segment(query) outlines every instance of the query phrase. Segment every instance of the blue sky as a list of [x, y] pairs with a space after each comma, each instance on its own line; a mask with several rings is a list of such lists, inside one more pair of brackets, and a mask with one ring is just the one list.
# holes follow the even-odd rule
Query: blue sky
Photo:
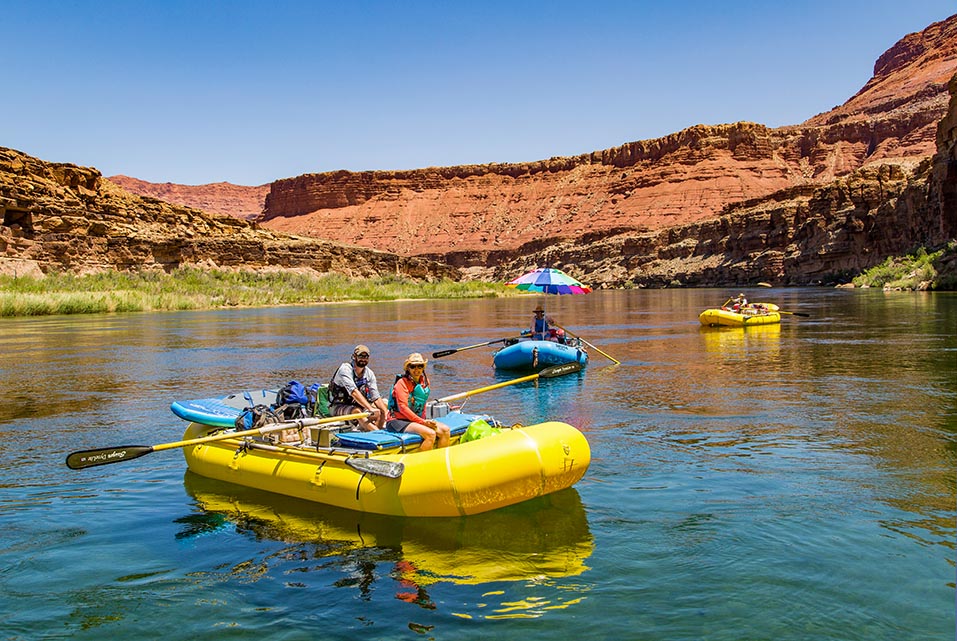
[[0, 144], [46, 160], [97, 167], [104, 175], [125, 174], [153, 182], [260, 184], [305, 173], [338, 170], [404, 169], [492, 162], [523, 162], [579, 154], [666, 135], [693, 125], [749, 120], [773, 126], [796, 124], [846, 101], [870, 79], [876, 58], [902, 37], [957, 12], [954, 0], [640, 1], [360, 1], [91, 1], [6, 0], [0, 13], [4, 42], [0, 75]]

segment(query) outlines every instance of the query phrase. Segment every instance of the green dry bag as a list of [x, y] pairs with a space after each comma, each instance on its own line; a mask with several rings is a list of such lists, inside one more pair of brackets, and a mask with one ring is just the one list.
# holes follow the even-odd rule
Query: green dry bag
[[485, 419], [476, 419], [470, 423], [466, 431], [461, 440], [462, 443], [477, 440], [496, 434], [500, 433], [501, 429], [491, 426]]

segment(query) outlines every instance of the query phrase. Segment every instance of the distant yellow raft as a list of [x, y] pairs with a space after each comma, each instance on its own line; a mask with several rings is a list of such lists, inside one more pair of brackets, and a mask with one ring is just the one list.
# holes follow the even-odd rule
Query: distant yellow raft
[[[571, 425], [559, 422], [547, 422], [531, 426], [504, 429], [501, 433], [478, 440], [423, 452], [376, 451], [361, 454], [369, 459], [402, 463], [405, 469], [399, 478], [391, 478], [361, 471], [347, 464], [346, 459], [357, 454], [354, 450], [328, 450], [267, 446], [237, 439], [219, 440], [183, 448], [187, 464], [191, 471], [202, 476], [329, 505], [375, 514], [437, 517], [475, 514], [514, 504], [568, 488], [582, 478], [590, 463], [590, 448], [583, 434]], [[184, 435], [184, 440], [205, 436], [210, 427], [191, 422]]]
[[780, 323], [781, 318], [778, 306], [770, 303], [752, 303], [739, 310], [735, 310], [724, 308], [708, 309], [702, 312], [699, 316], [700, 323], [705, 326], [718, 326], [741, 327], [752, 325], [763, 325]]

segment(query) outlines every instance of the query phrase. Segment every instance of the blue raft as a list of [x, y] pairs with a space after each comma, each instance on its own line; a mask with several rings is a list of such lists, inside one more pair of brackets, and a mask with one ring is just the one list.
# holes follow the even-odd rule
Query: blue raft
[[579, 345], [573, 345], [541, 340], [521, 340], [513, 344], [508, 345], [495, 353], [493, 357], [494, 366], [499, 369], [525, 369], [538, 370], [551, 366], [577, 362], [584, 367], [587, 363], [589, 354]]

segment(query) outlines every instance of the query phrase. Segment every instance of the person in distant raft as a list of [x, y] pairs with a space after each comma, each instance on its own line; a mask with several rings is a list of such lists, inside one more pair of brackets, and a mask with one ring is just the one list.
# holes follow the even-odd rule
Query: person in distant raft
[[435, 447], [445, 447], [449, 445], [450, 431], [448, 426], [435, 420], [425, 419], [425, 407], [430, 393], [429, 382], [425, 369], [427, 362], [420, 353], [412, 353], [405, 360], [403, 368], [404, 372], [395, 382], [389, 403], [389, 419], [386, 423], [386, 429], [393, 432], [408, 432], [420, 435], [423, 440], [420, 450], [429, 450]]
[[334, 417], [366, 411], [372, 412], [371, 417], [356, 419], [365, 432], [383, 428], [386, 420], [387, 407], [379, 392], [375, 375], [368, 365], [371, 353], [366, 345], [357, 345], [354, 350], [350, 362], [341, 364], [329, 384], [329, 410]]
[[555, 321], [550, 317], [545, 316], [545, 311], [543, 306], [540, 302], [533, 311], [534, 316], [529, 334], [533, 340], [547, 340], [561, 343], [565, 343], [565, 331], [559, 328], [552, 328], [551, 325]]

